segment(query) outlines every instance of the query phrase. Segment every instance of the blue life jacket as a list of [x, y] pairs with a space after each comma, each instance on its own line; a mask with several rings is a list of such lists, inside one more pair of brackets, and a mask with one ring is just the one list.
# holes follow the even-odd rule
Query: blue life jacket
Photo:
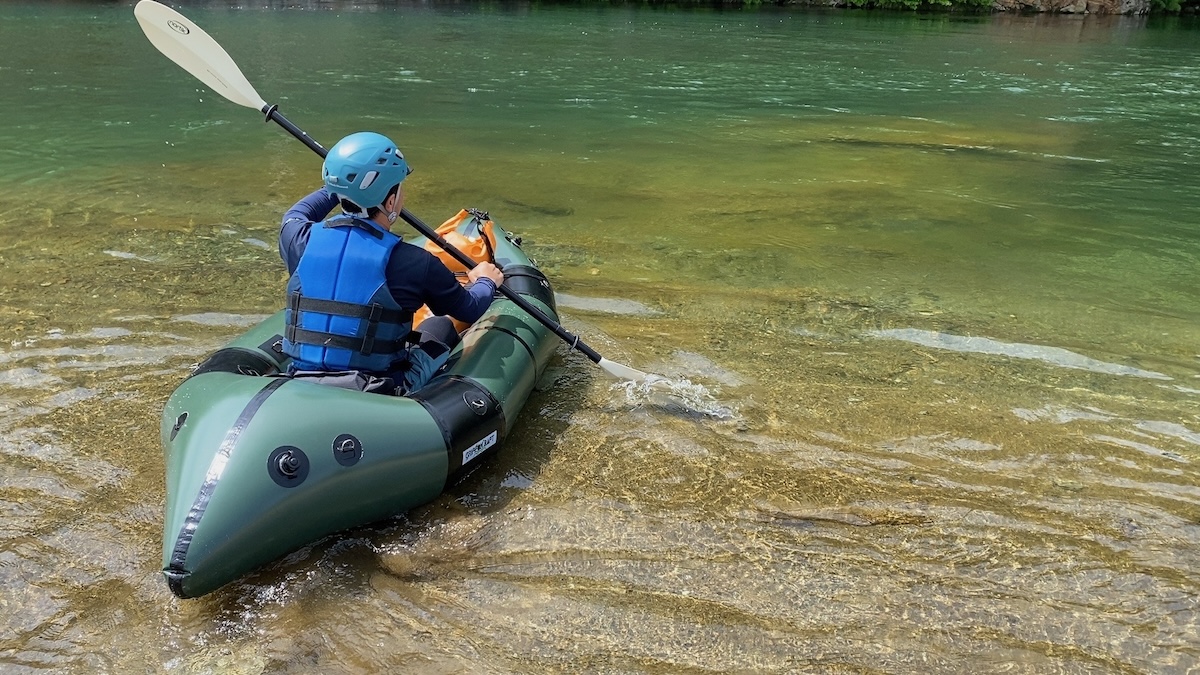
[[309, 240], [295, 272], [289, 280], [283, 351], [293, 358], [296, 370], [359, 370], [384, 373], [405, 356], [414, 314], [399, 307], [387, 287], [386, 270], [392, 251], [403, 242], [400, 237], [366, 220], [348, 216], [338, 216], [311, 226]]

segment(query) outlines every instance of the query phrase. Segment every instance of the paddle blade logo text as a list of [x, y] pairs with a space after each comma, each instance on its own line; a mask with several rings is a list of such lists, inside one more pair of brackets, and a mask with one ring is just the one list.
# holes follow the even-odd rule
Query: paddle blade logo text
[[185, 25], [175, 20], [170, 20], [167, 22], [168, 28], [169, 27], [176, 32], [182, 35], [186, 35], [190, 34], [190, 29]]

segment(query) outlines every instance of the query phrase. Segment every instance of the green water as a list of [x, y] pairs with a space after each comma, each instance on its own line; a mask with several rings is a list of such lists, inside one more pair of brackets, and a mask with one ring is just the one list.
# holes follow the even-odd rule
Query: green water
[[432, 504], [393, 522], [326, 540], [201, 601], [175, 601], [158, 574], [163, 483], [157, 415], [191, 364], [279, 305], [285, 278], [274, 247], [279, 214], [318, 183], [318, 158], [259, 115], [213, 95], [149, 46], [126, 4], [0, 4], [0, 303], [0, 670], [90, 672], [1185, 672], [1200, 667], [1200, 291], [1200, 31], [1188, 20], [1085, 17], [966, 17], [844, 12], [724, 12], [605, 8], [324, 4], [313, 10], [190, 5], [182, 10], [228, 49], [260, 94], [326, 146], [352, 130], [375, 129], [397, 138], [414, 167], [407, 207], [430, 223], [475, 205], [521, 235], [555, 284], [567, 326], [611, 359], [704, 385], [712, 396], [684, 406], [613, 385], [565, 348], [499, 458]]

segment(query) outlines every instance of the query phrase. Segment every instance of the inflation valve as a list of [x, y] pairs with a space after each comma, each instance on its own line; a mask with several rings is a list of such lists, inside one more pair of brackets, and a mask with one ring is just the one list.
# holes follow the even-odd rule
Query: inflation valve
[[273, 480], [282, 487], [295, 487], [305, 480], [309, 471], [309, 460], [304, 452], [295, 446], [280, 446], [271, 453], [267, 461], [267, 470]]

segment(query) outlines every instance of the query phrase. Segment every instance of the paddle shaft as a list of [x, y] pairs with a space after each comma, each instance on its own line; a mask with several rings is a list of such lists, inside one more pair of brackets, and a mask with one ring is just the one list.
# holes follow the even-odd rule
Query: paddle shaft
[[[532, 316], [572, 347], [585, 355], [593, 362], [599, 364], [602, 358], [600, 354], [524, 298], [501, 284], [498, 288], [501, 294]], [[401, 209], [400, 217], [424, 236], [433, 241], [468, 269], [473, 269], [478, 263], [456, 248], [426, 224], [406, 209]], [[280, 113], [277, 105], [267, 105], [263, 111], [267, 120], [274, 121], [324, 159], [329, 151]]]

